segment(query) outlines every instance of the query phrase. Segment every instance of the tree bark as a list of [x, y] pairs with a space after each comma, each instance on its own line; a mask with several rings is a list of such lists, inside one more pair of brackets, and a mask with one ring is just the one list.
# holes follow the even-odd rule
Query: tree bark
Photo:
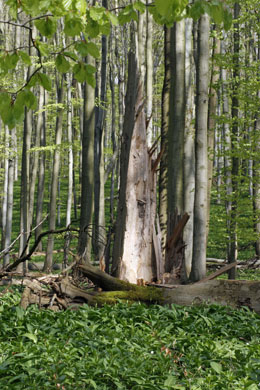
[[129, 58], [128, 85], [126, 101], [126, 111], [123, 132], [123, 139], [121, 152], [120, 189], [117, 216], [116, 231], [113, 255], [113, 273], [119, 276], [121, 279], [136, 283], [138, 279], [142, 279], [146, 281], [151, 281], [156, 275], [152, 261], [152, 247], [153, 227], [155, 219], [156, 203], [155, 176], [152, 166], [152, 162], [147, 150], [145, 117], [142, 84], [137, 73], [137, 68], [135, 54], [130, 51]]
[[209, 18], [206, 13], [200, 17], [198, 35], [198, 52], [196, 82], [197, 87], [196, 106], [196, 123], [195, 146], [195, 191], [194, 214], [194, 225], [193, 254], [191, 276], [191, 281], [198, 281], [204, 277], [206, 273], [206, 234], [207, 212], [207, 161], [208, 157], [207, 142], [208, 99], [209, 69]]

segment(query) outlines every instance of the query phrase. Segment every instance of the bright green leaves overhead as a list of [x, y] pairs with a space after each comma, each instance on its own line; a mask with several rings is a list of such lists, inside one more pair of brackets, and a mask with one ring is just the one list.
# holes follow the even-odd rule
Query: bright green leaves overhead
[[64, 73], [68, 72], [70, 68], [70, 64], [63, 55], [59, 54], [56, 58], [55, 60], [55, 64], [57, 69], [59, 72]]
[[232, 23], [232, 15], [227, 8], [224, 2], [217, 0], [213, 0], [209, 2], [205, 0], [196, 0], [192, 5], [187, 6], [187, 16], [193, 18], [194, 20], [198, 20], [202, 13], [208, 13], [212, 19], [217, 25], [221, 25], [223, 23], [224, 30], [230, 30]]
[[47, 17], [43, 19], [36, 20], [34, 23], [36, 27], [40, 32], [43, 36], [50, 37], [52, 37], [54, 33], [55, 33], [57, 28], [57, 24], [56, 20], [52, 17], [48, 17], [50, 16]]
[[15, 100], [6, 92], [0, 93], [0, 114], [3, 121], [5, 125], [8, 125], [10, 129], [14, 127], [23, 119], [24, 115], [24, 108], [26, 107], [29, 109], [35, 109], [37, 106], [37, 100], [34, 94], [28, 89], [23, 89], [25, 90], [19, 92]]
[[82, 19], [73, 15], [68, 14], [65, 18], [65, 22], [64, 33], [68, 36], [72, 36], [72, 37], [80, 35], [84, 28], [83, 27]]
[[85, 82], [85, 81], [94, 88], [96, 84], [95, 77], [96, 68], [92, 66], [83, 62], [80, 62], [75, 65], [74, 65], [73, 69], [74, 77], [75, 77], [77, 81], [81, 82]]
[[184, 13], [188, 4], [188, 0], [155, 0], [155, 7], [150, 7], [150, 12], [153, 14], [155, 21], [161, 24], [165, 24], [169, 26], [173, 24], [173, 22], [180, 20], [184, 15]]

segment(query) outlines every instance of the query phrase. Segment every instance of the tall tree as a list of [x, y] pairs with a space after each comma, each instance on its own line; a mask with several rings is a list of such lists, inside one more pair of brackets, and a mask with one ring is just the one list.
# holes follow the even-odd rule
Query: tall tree
[[210, 29], [209, 16], [205, 14], [200, 17], [198, 31], [198, 54], [197, 61], [196, 84], [196, 122], [195, 145], [195, 190], [194, 213], [194, 230], [193, 249], [192, 268], [190, 277], [192, 281], [197, 281], [203, 278], [206, 273], [206, 236], [207, 214], [207, 190], [208, 186], [207, 167], [208, 154], [207, 143], [208, 100], [209, 76], [209, 33]]

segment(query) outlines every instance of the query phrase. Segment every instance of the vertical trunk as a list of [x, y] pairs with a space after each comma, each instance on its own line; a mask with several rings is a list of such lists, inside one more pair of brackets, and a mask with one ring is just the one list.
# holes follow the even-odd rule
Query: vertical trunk
[[[12, 151], [13, 141], [16, 130], [12, 129], [11, 139], [10, 144], [10, 149], [8, 161], [8, 180], [7, 201], [6, 218], [5, 233], [5, 237], [4, 248], [8, 248], [11, 243], [12, 226], [13, 204], [13, 196], [14, 174], [14, 156]], [[4, 261], [3, 263], [4, 267], [9, 264], [9, 262], [10, 256], [8, 252], [4, 257]]]
[[216, 117], [217, 97], [216, 84], [219, 79], [219, 68], [215, 62], [215, 56], [220, 55], [220, 41], [218, 38], [214, 38], [212, 54], [212, 64], [211, 75], [209, 96], [208, 127], [208, 140], [207, 138], [208, 148], [208, 180], [207, 203], [207, 239], [209, 231], [210, 209], [211, 191], [212, 186], [213, 170], [214, 143], [215, 135]]
[[168, 163], [167, 159], [168, 153], [168, 139], [169, 123], [170, 101], [170, 94], [171, 72], [170, 68], [171, 66], [171, 31], [168, 27], [164, 27], [164, 78], [162, 94], [162, 104], [161, 109], [162, 113], [161, 134], [161, 150], [163, 153], [161, 160], [160, 166], [159, 187], [159, 217], [161, 229], [162, 239], [162, 243], [163, 255], [166, 243], [167, 223], [168, 212], [167, 207], [167, 187], [168, 185], [167, 180], [168, 176], [167, 172], [168, 168]]
[[[95, 89], [86, 83], [84, 93], [84, 120], [82, 144], [82, 169], [81, 192], [81, 204], [80, 227], [80, 232], [78, 246], [78, 253], [84, 261], [90, 261], [91, 255], [91, 243], [92, 221], [93, 214], [94, 176], [94, 143], [95, 121]], [[92, 65], [95, 65], [94, 59], [90, 56], [87, 56], [87, 62]]]
[[[72, 93], [71, 94], [72, 85], [71, 74], [66, 74], [67, 86], [67, 139], [69, 144], [68, 157], [68, 182], [67, 197], [66, 220], [66, 227], [70, 226], [71, 220], [71, 213], [73, 194], [73, 155], [72, 144], [73, 140], [72, 133], [72, 120], [73, 116]], [[63, 263], [64, 269], [68, 264], [68, 254], [70, 243], [70, 232], [67, 232], [65, 237], [64, 254]]]
[[[7, 203], [8, 183], [8, 170], [9, 168], [8, 155], [5, 155], [4, 162], [4, 181], [3, 186], [2, 205], [1, 216], [2, 218], [1, 223], [2, 227], [1, 244], [1, 248], [4, 249], [6, 225], [7, 207]], [[5, 129], [4, 134], [4, 144], [7, 151], [9, 147], [9, 129], [7, 125], [3, 128]]]
[[[153, 137], [153, 46], [152, 48], [153, 42], [153, 19], [150, 13], [147, 8], [146, 13], [146, 114], [147, 118], [146, 123], [147, 121], [147, 139], [148, 147], [152, 147]], [[146, 0], [146, 4], [149, 4], [149, 0]]]
[[205, 14], [200, 17], [198, 32], [198, 54], [196, 80], [196, 123], [195, 146], [195, 190], [194, 213], [194, 230], [193, 251], [192, 268], [190, 277], [192, 281], [197, 281], [203, 278], [206, 273], [206, 235], [207, 213], [207, 151], [207, 131], [208, 109], [209, 60], [209, 16]]
[[128, 84], [126, 100], [126, 111], [124, 123], [120, 170], [120, 189], [117, 216], [116, 232], [113, 255], [113, 273], [118, 275], [122, 279], [136, 284], [140, 278], [145, 281], [152, 281], [156, 274], [152, 262], [152, 238], [156, 207], [155, 176], [151, 166], [151, 159], [147, 151], [146, 131], [142, 84], [138, 79], [135, 55], [131, 52], [129, 56]]
[[185, 21], [183, 20], [175, 23], [172, 33], [173, 45], [172, 44], [173, 58], [171, 81], [172, 82], [171, 91], [172, 98], [170, 98], [170, 118], [168, 138], [168, 212], [172, 217], [177, 208], [179, 214], [184, 212], [183, 173], [184, 141], [185, 121]]
[[[97, 259], [100, 260], [104, 254], [105, 242], [105, 206], [104, 185], [105, 187], [104, 178], [104, 132], [105, 112], [104, 108], [106, 99], [106, 89], [107, 67], [107, 38], [104, 34], [102, 37], [102, 50], [101, 67], [100, 96], [99, 94], [100, 105], [97, 110], [95, 134], [95, 154], [96, 152], [95, 159], [95, 208], [94, 212], [95, 216], [95, 232], [94, 237]], [[107, 9], [107, 0], [103, 0], [102, 5]]]
[[[63, 108], [59, 107], [58, 106], [57, 113], [55, 143], [56, 148], [55, 149], [53, 159], [52, 177], [50, 195], [49, 225], [49, 230], [55, 230], [56, 224], [56, 218], [57, 196], [58, 187], [60, 164], [60, 152], [59, 145], [61, 144], [62, 134], [62, 128]], [[51, 272], [52, 269], [53, 259], [54, 237], [51, 233], [48, 237], [45, 262], [44, 265], [44, 270], [47, 272]], [[60, 81], [57, 75], [57, 82], [56, 80], [57, 90], [57, 102], [60, 106], [63, 102], [64, 98], [64, 83], [63, 76]]]
[[193, 223], [194, 201], [195, 173], [195, 147], [194, 143], [195, 133], [195, 129], [192, 122], [194, 117], [194, 89], [195, 77], [193, 76], [195, 73], [192, 49], [193, 48], [192, 35], [193, 22], [192, 19], [186, 19], [186, 54], [185, 63], [186, 73], [185, 77], [186, 95], [186, 111], [185, 122], [184, 145], [184, 210], [188, 213], [190, 217], [184, 229], [183, 236], [184, 243], [186, 244], [185, 251], [185, 268], [187, 277], [189, 277], [191, 270], [192, 257], [193, 239]]
[[[256, 257], [260, 259], [260, 159], [255, 157], [253, 164], [253, 205], [255, 217], [255, 233], [257, 234], [257, 238], [255, 244], [255, 249]], [[255, 126], [254, 130], [255, 134], [254, 139], [255, 139], [254, 144], [255, 156], [260, 156], [260, 141], [259, 137], [260, 133], [260, 116], [258, 112], [256, 115]], [[258, 60], [260, 64], [260, 32], [258, 35]], [[260, 101], [260, 89], [258, 89], [257, 94], [259, 103]], [[258, 69], [258, 80], [260, 80], [260, 66]]]
[[[39, 159], [39, 152], [35, 150], [33, 158], [32, 156], [32, 171], [30, 177], [29, 203], [28, 217], [29, 221], [28, 223], [31, 228], [33, 220], [34, 202], [34, 197], [36, 182], [37, 175], [38, 171]], [[42, 129], [43, 121], [42, 111], [44, 103], [44, 91], [43, 87], [40, 87], [39, 104], [38, 108], [39, 112], [37, 120], [35, 139], [35, 147], [39, 147], [40, 145], [41, 129]]]
[[[240, 69], [239, 60], [240, 43], [239, 34], [239, 24], [238, 20], [240, 11], [240, 7], [238, 3], [235, 3], [234, 6], [234, 42], [233, 65], [233, 79], [232, 104], [231, 112], [232, 116], [232, 134], [231, 138], [232, 146], [232, 151], [236, 150], [239, 140], [239, 123], [238, 125], [239, 117], [239, 100], [238, 96], [239, 92], [239, 67]], [[232, 190], [233, 194], [231, 210], [230, 225], [230, 250], [228, 254], [228, 262], [231, 263], [237, 261], [237, 202], [238, 192], [239, 182], [238, 184], [239, 176], [239, 159], [237, 155], [233, 153], [232, 160]], [[234, 266], [229, 272], [229, 279], [235, 279], [236, 275], [236, 269]]]
[[[44, 200], [45, 178], [45, 151], [41, 151], [39, 157], [39, 162], [38, 185], [37, 191], [36, 212], [36, 225], [37, 227], [35, 231], [35, 239], [38, 238], [42, 231], [42, 224], [41, 224], [43, 217], [43, 204]], [[38, 115], [42, 115], [42, 124], [40, 132], [40, 146], [45, 148], [46, 144], [46, 124], [45, 111]], [[46, 103], [45, 98], [46, 96], [45, 91], [43, 91], [44, 106]], [[42, 244], [40, 241], [38, 248], [38, 250], [42, 250]]]

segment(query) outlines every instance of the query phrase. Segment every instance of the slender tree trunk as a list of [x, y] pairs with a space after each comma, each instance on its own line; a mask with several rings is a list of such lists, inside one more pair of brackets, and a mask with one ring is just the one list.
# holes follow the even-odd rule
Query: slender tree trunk
[[[14, 161], [13, 148], [12, 150], [14, 136], [16, 131], [14, 127], [11, 132], [10, 148], [8, 162], [8, 180], [7, 201], [6, 218], [5, 233], [5, 237], [4, 248], [8, 248], [11, 243], [12, 226], [13, 206], [13, 197], [14, 175]], [[9, 264], [10, 259], [10, 255], [8, 252], [4, 257], [4, 261], [3, 263], [4, 267]]]
[[188, 213], [190, 217], [184, 229], [183, 236], [184, 243], [186, 244], [185, 251], [185, 268], [187, 277], [189, 277], [191, 271], [193, 240], [193, 224], [194, 220], [193, 216], [194, 210], [194, 199], [195, 177], [195, 147], [194, 143], [195, 135], [195, 128], [193, 124], [194, 114], [194, 98], [195, 78], [194, 76], [195, 72], [192, 49], [193, 50], [192, 34], [193, 20], [188, 18], [186, 21], [186, 54], [185, 63], [186, 73], [185, 77], [186, 93], [186, 111], [185, 122], [184, 145], [184, 210]]
[[[60, 152], [59, 145], [61, 144], [62, 134], [62, 128], [63, 108], [59, 107], [58, 106], [57, 113], [56, 127], [55, 144], [56, 148], [54, 152], [53, 163], [52, 176], [50, 196], [49, 224], [49, 230], [55, 230], [56, 225], [57, 207], [57, 196], [59, 176], [60, 164]], [[45, 272], [51, 272], [53, 263], [54, 236], [52, 234], [48, 236], [48, 239], [44, 267]], [[60, 81], [57, 75], [57, 82], [56, 80], [57, 88], [57, 103], [62, 104], [64, 100], [64, 83], [63, 76]]]
[[217, 95], [216, 84], [219, 79], [219, 75], [220, 73], [219, 68], [214, 61], [216, 56], [220, 54], [220, 41], [218, 38], [214, 38], [212, 54], [212, 64], [210, 86], [209, 97], [208, 120], [208, 137], [207, 141], [208, 145], [208, 180], [207, 203], [207, 238], [208, 240], [210, 217], [210, 208], [211, 192], [213, 175], [214, 147], [216, 120]]
[[207, 141], [208, 100], [209, 74], [209, 33], [210, 27], [208, 14], [203, 14], [200, 19], [198, 30], [198, 56], [197, 63], [196, 86], [197, 90], [196, 103], [196, 123], [195, 146], [195, 191], [194, 214], [194, 228], [193, 251], [192, 268], [190, 277], [192, 281], [197, 281], [205, 277], [206, 271], [206, 236], [207, 214], [207, 189], [208, 185], [207, 180], [207, 157], [208, 159]]
[[[36, 212], [36, 225], [37, 227], [35, 231], [35, 239], [37, 240], [42, 231], [42, 224], [41, 224], [43, 217], [43, 208], [45, 188], [45, 151], [41, 151], [39, 157], [39, 162], [38, 185], [37, 191]], [[45, 110], [40, 114], [42, 117], [42, 124], [40, 132], [40, 147], [46, 147], [46, 123]], [[43, 91], [44, 105], [46, 104], [46, 96], [45, 91]], [[42, 251], [42, 242], [40, 242], [38, 246], [38, 250]]]
[[173, 33], [172, 37], [173, 41], [173, 59], [171, 80], [172, 84], [171, 89], [172, 100], [170, 97], [170, 119], [168, 137], [168, 153], [167, 157], [168, 161], [168, 212], [172, 217], [177, 208], [179, 214], [183, 213], [184, 209], [184, 196], [183, 183], [184, 177], [183, 173], [184, 143], [185, 119], [185, 21], [183, 20], [179, 22], [176, 22], [173, 28]]
[[[102, 46], [101, 69], [100, 94], [99, 96], [101, 105], [98, 107], [96, 117], [95, 140], [95, 189], [95, 202], [94, 204], [95, 208], [94, 212], [95, 218], [94, 237], [96, 252], [96, 257], [99, 261], [104, 254], [106, 232], [105, 229], [105, 206], [104, 185], [105, 187], [104, 178], [104, 135], [105, 113], [104, 106], [106, 101], [107, 65], [107, 38], [104, 34], [102, 37]], [[107, 1], [103, 0], [102, 4], [107, 9]]]
[[[66, 220], [66, 227], [70, 226], [71, 220], [71, 214], [73, 195], [73, 155], [72, 144], [73, 140], [72, 129], [73, 107], [72, 102], [72, 94], [71, 90], [72, 88], [72, 84], [71, 75], [67, 74], [66, 78], [67, 84], [67, 137], [69, 145], [68, 156], [68, 182], [67, 197]], [[70, 232], [67, 232], [65, 238], [64, 254], [63, 263], [64, 269], [68, 264], [68, 254], [70, 243], [70, 236], [71, 238]]]
[[168, 175], [167, 173], [168, 169], [168, 163], [167, 159], [168, 153], [168, 139], [169, 123], [170, 101], [171, 70], [171, 29], [164, 27], [164, 80], [162, 94], [162, 100], [161, 109], [162, 113], [161, 134], [161, 151], [163, 152], [160, 165], [159, 188], [159, 217], [162, 237], [162, 241], [163, 257], [166, 243], [167, 227], [168, 212], [167, 207], [167, 197]]
[[[30, 175], [30, 181], [29, 198], [28, 223], [31, 228], [33, 220], [34, 204], [34, 196], [37, 176], [39, 163], [39, 153], [36, 149], [32, 158], [32, 171]], [[44, 102], [44, 88], [40, 87], [39, 101], [39, 105], [38, 108], [39, 112], [37, 120], [35, 139], [35, 147], [39, 147], [40, 143], [41, 131], [43, 123], [43, 118], [42, 113]]]
[[[240, 45], [239, 30], [239, 25], [238, 20], [240, 11], [240, 7], [238, 3], [235, 3], [234, 6], [234, 36], [233, 73], [233, 77], [232, 106], [231, 110], [232, 118], [232, 134], [231, 138], [232, 146], [232, 151], [236, 150], [239, 140], [239, 100], [238, 96], [240, 67], [239, 60]], [[228, 262], [231, 263], [236, 261], [238, 252], [237, 245], [237, 201], [239, 186], [239, 160], [238, 156], [233, 154], [232, 159], [232, 190], [233, 194], [232, 201], [230, 221], [230, 250], [228, 254]], [[234, 266], [229, 272], [229, 279], [235, 279], [236, 275], [236, 269]]]
[[[80, 227], [80, 232], [78, 246], [78, 253], [85, 262], [91, 260], [91, 245], [92, 223], [94, 200], [94, 143], [95, 121], [95, 89], [86, 83], [84, 93], [84, 120], [82, 144], [82, 170], [81, 193], [81, 204]], [[87, 64], [95, 65], [94, 59], [90, 56], [87, 56]]]
[[[255, 217], [255, 221], [254, 228], [258, 238], [256, 239], [255, 246], [255, 251], [257, 258], [260, 258], [260, 157], [259, 159], [260, 153], [260, 141], [259, 137], [260, 131], [260, 116], [257, 112], [256, 117], [254, 131], [254, 144], [255, 156], [258, 156], [258, 158], [255, 157], [253, 161], [253, 206]], [[259, 64], [260, 62], [260, 32], [258, 35], [258, 53], [257, 53]], [[260, 87], [257, 92], [258, 100], [260, 103]], [[260, 80], [260, 67], [258, 73], [258, 80]]]
[[[147, 8], [146, 13], [146, 99], [147, 133], [147, 139], [148, 147], [152, 147], [153, 137], [153, 19], [150, 13]], [[146, 4], [149, 4], [151, 2], [148, 0], [146, 0]]]

